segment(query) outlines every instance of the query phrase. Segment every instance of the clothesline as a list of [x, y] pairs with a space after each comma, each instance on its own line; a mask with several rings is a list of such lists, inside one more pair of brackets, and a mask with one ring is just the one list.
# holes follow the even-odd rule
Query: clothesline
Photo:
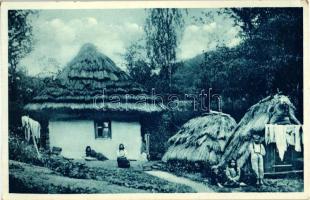
[[270, 144], [271, 143], [276, 143], [276, 146], [278, 150], [280, 159], [283, 160], [284, 156], [285, 153], [288, 147], [288, 145], [291, 145], [295, 147], [295, 151], [300, 152], [301, 152], [301, 146], [303, 143], [303, 135], [302, 126], [300, 125], [284, 125], [266, 124], [265, 127], [265, 139], [266, 145]]

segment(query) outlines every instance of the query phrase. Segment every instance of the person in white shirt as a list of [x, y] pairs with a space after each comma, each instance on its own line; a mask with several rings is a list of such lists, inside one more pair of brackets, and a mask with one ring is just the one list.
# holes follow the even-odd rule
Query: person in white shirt
[[126, 152], [125, 148], [123, 144], [121, 144], [120, 143], [119, 148], [117, 152], [117, 157], [127, 157], [127, 150]]
[[251, 157], [251, 164], [252, 168], [256, 175], [257, 181], [256, 185], [261, 185], [263, 184], [264, 170], [264, 164], [263, 157], [264, 157], [266, 153], [263, 144], [261, 144], [261, 138], [259, 135], [255, 134], [253, 136], [253, 140], [250, 144], [249, 146], [249, 150]]
[[127, 158], [127, 152], [123, 144], [121, 144], [120, 143], [119, 148], [117, 152], [117, 159], [118, 167], [123, 168], [128, 168], [130, 167], [130, 163], [128, 159]]

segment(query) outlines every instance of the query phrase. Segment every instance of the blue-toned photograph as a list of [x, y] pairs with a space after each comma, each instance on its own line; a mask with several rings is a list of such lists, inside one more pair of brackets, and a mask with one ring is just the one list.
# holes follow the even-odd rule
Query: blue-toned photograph
[[303, 7], [259, 7], [235, 8], [157, 8], [113, 9], [8, 9], [8, 112], [9, 193], [54, 194], [158, 193], [300, 192], [304, 192], [303, 73], [304, 56], [303, 51]]

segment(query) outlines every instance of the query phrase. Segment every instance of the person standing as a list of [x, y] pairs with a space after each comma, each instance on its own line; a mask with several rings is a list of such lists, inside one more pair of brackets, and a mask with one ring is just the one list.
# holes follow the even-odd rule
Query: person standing
[[251, 158], [251, 164], [252, 168], [255, 173], [257, 180], [256, 184], [258, 185], [262, 185], [263, 184], [264, 170], [264, 164], [263, 157], [265, 156], [266, 152], [264, 147], [262, 143], [261, 142], [261, 136], [257, 134], [254, 134], [253, 136], [253, 140], [250, 144], [249, 146], [249, 150]]

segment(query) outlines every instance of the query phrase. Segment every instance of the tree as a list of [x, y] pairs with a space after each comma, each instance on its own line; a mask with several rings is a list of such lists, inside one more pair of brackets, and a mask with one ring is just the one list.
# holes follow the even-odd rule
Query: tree
[[8, 43], [9, 68], [15, 71], [21, 59], [23, 58], [32, 50], [33, 46], [33, 40], [32, 27], [29, 18], [32, 15], [36, 13], [35, 11], [27, 10], [9, 10], [8, 13], [8, 35], [9, 39]]
[[152, 70], [145, 53], [144, 41], [143, 40], [139, 40], [130, 44], [126, 49], [126, 53], [124, 54], [124, 58], [126, 62], [127, 70], [132, 79], [136, 82], [141, 84], [146, 88], [150, 90], [154, 87], [154, 85], [152, 79]]
[[235, 21], [236, 26], [240, 26], [242, 41], [236, 46], [232, 48], [218, 48], [213, 51], [209, 51], [188, 61], [184, 61], [184, 68], [178, 69], [174, 77], [178, 78], [176, 81], [178, 85], [182, 85], [182, 90], [187, 91], [193, 88], [198, 91], [207, 87], [212, 87], [214, 92], [222, 96], [223, 104], [223, 111], [232, 114], [236, 118], [240, 118], [248, 107], [266, 96], [282, 91], [286, 95], [290, 96], [298, 111], [297, 116], [302, 122], [303, 88], [303, 20], [302, 9], [298, 8], [235, 8], [226, 10], [224, 14], [229, 14]]
[[177, 48], [180, 42], [181, 37], [184, 30], [184, 25], [183, 12], [186, 10], [182, 10], [173, 8], [158, 8], [156, 9], [151, 9], [147, 10], [147, 16], [145, 24], [144, 29], [146, 36], [146, 44], [147, 56], [153, 69], [159, 69], [160, 71], [161, 80], [169, 84], [158, 84], [161, 85], [165, 85], [165, 87], [159, 89], [165, 90], [166, 86], [169, 85], [169, 91], [171, 87], [171, 82], [172, 66], [176, 60], [176, 56]]
[[[244, 50], [248, 56], [257, 61], [257, 68], [265, 78], [267, 95], [277, 92], [279, 90], [290, 96], [299, 109], [297, 110], [302, 110], [303, 96], [302, 98], [303, 80], [303, 15], [302, 8], [234, 8], [229, 10], [231, 16], [242, 29], [243, 36], [245, 40]], [[298, 115], [302, 118], [302, 114]]]
[[29, 18], [37, 12], [29, 10], [8, 10], [8, 61], [9, 69], [8, 67], [9, 80], [9, 121], [10, 127], [16, 127], [19, 123], [22, 110], [24, 103], [28, 98], [26, 97], [33, 93], [33, 89], [24, 87], [28, 85], [26, 84], [31, 82], [26, 75], [25, 69], [19, 68], [21, 59], [25, 57], [32, 50], [33, 46], [33, 42], [32, 27]]

